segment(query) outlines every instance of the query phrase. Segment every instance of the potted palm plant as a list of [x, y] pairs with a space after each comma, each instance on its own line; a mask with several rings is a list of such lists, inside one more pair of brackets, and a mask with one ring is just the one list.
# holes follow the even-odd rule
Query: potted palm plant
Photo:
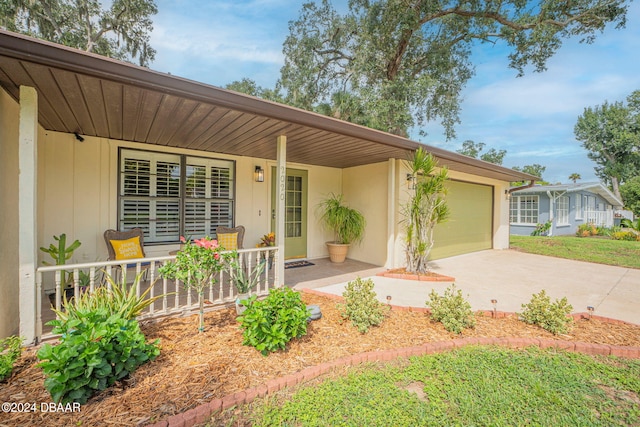
[[319, 204], [321, 214], [320, 219], [324, 227], [331, 230], [334, 234], [334, 241], [330, 242], [326, 242], [328, 249], [331, 262], [338, 263], [344, 262], [350, 245], [355, 242], [360, 242], [363, 237], [366, 224], [364, 216], [358, 211], [345, 205], [343, 201], [343, 196], [332, 194]]

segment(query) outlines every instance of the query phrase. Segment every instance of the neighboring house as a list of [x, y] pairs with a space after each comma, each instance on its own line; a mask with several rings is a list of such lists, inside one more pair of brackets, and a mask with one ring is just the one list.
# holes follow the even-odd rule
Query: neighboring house
[[[212, 235], [218, 225], [245, 225], [244, 247], [251, 248], [268, 232], [275, 229], [279, 253], [275, 278], [282, 282], [284, 269], [283, 258], [315, 258], [328, 256], [324, 243], [332, 237], [319, 226], [315, 207], [330, 193], [343, 193], [349, 205], [363, 212], [367, 221], [364, 242], [350, 249], [350, 258], [390, 268], [404, 266], [402, 207], [409, 195], [405, 160], [421, 145], [408, 139], [126, 63], [0, 30], [0, 282], [0, 337], [20, 333], [29, 343], [41, 336], [35, 306], [42, 294], [37, 292], [33, 276], [46, 257], [38, 248], [51, 244], [52, 236], [66, 233], [71, 242], [76, 238], [83, 243], [69, 262], [89, 263], [108, 258], [102, 234], [107, 229], [144, 228], [146, 257], [165, 256], [178, 248], [180, 235]], [[535, 177], [435, 147], [425, 147], [450, 171], [449, 200], [451, 220], [437, 227], [434, 258], [491, 248], [503, 249], [509, 246], [509, 181], [534, 180]], [[262, 181], [253, 175], [261, 171]]]
[[579, 224], [592, 223], [598, 226], [610, 227], [614, 225], [614, 218], [615, 210], [622, 209], [623, 204], [604, 184], [591, 182], [587, 183], [564, 184], [558, 185], [538, 185], [513, 191], [510, 200], [510, 216], [511, 234], [520, 235], [530, 235], [534, 230], [537, 224], [543, 224], [550, 220], [552, 225], [547, 235], [566, 235], [575, 234]]

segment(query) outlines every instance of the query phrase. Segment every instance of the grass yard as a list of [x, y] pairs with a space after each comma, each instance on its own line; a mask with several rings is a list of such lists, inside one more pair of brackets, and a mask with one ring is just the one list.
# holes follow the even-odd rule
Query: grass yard
[[511, 235], [510, 240], [510, 247], [524, 252], [570, 259], [597, 263], [618, 266], [640, 269], [640, 242], [612, 240], [603, 238], [564, 236], [545, 237], [535, 236], [517, 236]]
[[640, 424], [640, 360], [598, 357], [533, 348], [519, 350], [488, 347], [467, 347], [456, 351], [413, 358], [406, 362], [385, 367], [374, 366], [354, 367], [344, 377], [329, 379], [319, 384], [301, 388], [291, 394], [281, 394], [255, 402], [241, 410], [229, 411], [224, 425], [245, 426], [393, 426], [443, 425], [509, 426], [516, 425], [607, 426], [635, 426]]

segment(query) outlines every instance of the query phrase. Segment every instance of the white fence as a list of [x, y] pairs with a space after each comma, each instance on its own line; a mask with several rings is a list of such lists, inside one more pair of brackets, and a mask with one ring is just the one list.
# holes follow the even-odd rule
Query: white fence
[[586, 210], [584, 213], [584, 219], [586, 223], [591, 223], [597, 226], [608, 227], [612, 227], [614, 224], [614, 211], [610, 210], [600, 211]]
[[[165, 263], [175, 260], [176, 255], [154, 257], [123, 261], [108, 261], [39, 267], [36, 272], [36, 310], [37, 340], [52, 338], [52, 334], [43, 332], [43, 322], [55, 319], [55, 313], [48, 307], [55, 307], [58, 311], [63, 309], [63, 292], [68, 299], [83, 292], [93, 292], [98, 286], [109, 286], [106, 275], [111, 276], [119, 282], [123, 280], [132, 286], [137, 285], [136, 294], [140, 295], [150, 287], [148, 298], [164, 295], [148, 307], [138, 318], [143, 319], [155, 318], [173, 314], [188, 314], [198, 309], [198, 297], [195, 291], [186, 289], [181, 282], [159, 277], [158, 268]], [[266, 295], [279, 281], [276, 265], [279, 256], [277, 247], [264, 247], [252, 249], [238, 249], [239, 261], [249, 272], [259, 263], [266, 263], [266, 267], [261, 274], [256, 287], [252, 293], [259, 296]], [[237, 293], [228, 272], [222, 271], [210, 284], [205, 291], [206, 308], [214, 308], [230, 304], [236, 299]], [[73, 286], [65, 289], [62, 276], [71, 274], [73, 278]], [[143, 280], [134, 282], [134, 276], [144, 272]]]

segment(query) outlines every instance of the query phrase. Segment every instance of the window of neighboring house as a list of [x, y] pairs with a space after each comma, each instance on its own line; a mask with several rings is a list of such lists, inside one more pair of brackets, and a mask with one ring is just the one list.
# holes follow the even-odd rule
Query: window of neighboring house
[[581, 220], [583, 219], [582, 200], [582, 195], [578, 194], [575, 197], [575, 216], [576, 220]]
[[538, 218], [539, 196], [512, 196], [510, 204], [510, 222], [516, 224], [538, 224]]
[[234, 226], [234, 161], [203, 158], [182, 155], [122, 149], [120, 153], [119, 172], [120, 181], [119, 196], [119, 216], [118, 225], [121, 230], [139, 227], [144, 230], [145, 243], [174, 243], [179, 241], [180, 236], [195, 238], [214, 235], [217, 225]]
[[569, 225], [569, 196], [560, 196], [557, 200], [556, 206], [557, 224], [560, 225]]

